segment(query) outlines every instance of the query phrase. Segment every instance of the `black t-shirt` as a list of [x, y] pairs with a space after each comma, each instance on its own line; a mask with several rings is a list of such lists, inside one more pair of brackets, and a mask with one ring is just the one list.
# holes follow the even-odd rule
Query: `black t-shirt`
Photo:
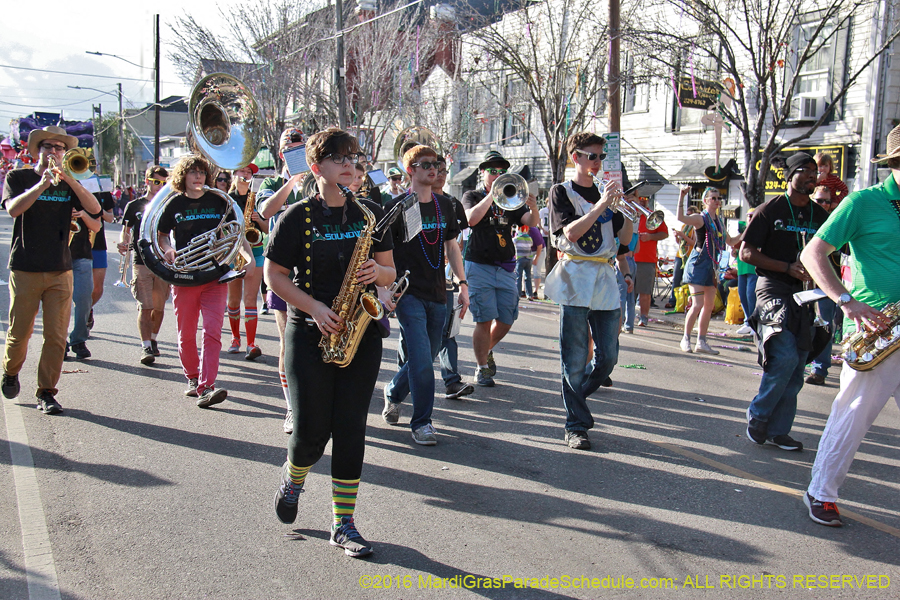
[[[748, 245], [759, 249], [761, 253], [770, 258], [791, 263], [796, 261], [803, 245], [803, 238], [801, 232], [805, 231], [807, 242], [811, 240], [818, 229], [828, 218], [827, 212], [816, 203], [811, 201], [804, 208], [792, 205], [785, 194], [770, 200], [755, 210], [753, 218], [748, 225], [743, 239]], [[757, 267], [757, 274], [791, 285], [798, 285], [800, 281], [784, 272], [761, 269]]]
[[185, 248], [193, 238], [217, 227], [227, 210], [229, 214], [227, 221], [235, 221], [236, 217], [219, 195], [213, 192], [207, 192], [198, 199], [191, 199], [181, 193], [169, 201], [159, 218], [158, 225], [158, 230], [163, 233], [173, 232], [176, 251]]
[[101, 213], [98, 219], [100, 220], [101, 228], [96, 234], [93, 246], [93, 250], [98, 250], [107, 251], [107, 244], [105, 236], [105, 222], [103, 219], [103, 212], [108, 211], [112, 211], [114, 206], [114, 198], [110, 192], [99, 192], [94, 194], [98, 200], [101, 206]]
[[[445, 259], [443, 242], [455, 239], [459, 232], [458, 216], [450, 199], [441, 195], [433, 194], [432, 198], [437, 201], [419, 202], [422, 219], [422, 231], [409, 242], [403, 242], [403, 228], [398, 219], [391, 230], [394, 252], [393, 256], [398, 275], [406, 270], [410, 272], [408, 293], [420, 299], [440, 303], [446, 303], [446, 280], [444, 272]], [[404, 194], [393, 199], [384, 206], [386, 212], [408, 195]]]
[[[72, 260], [83, 259], [92, 259], [92, 250], [90, 242], [90, 231], [83, 219], [79, 218], [76, 222], [81, 227], [77, 233], [71, 234], [71, 241], [69, 245]], [[99, 236], [100, 232], [95, 235]]]
[[[529, 212], [528, 206], [524, 206], [514, 211], [504, 211], [492, 203], [483, 218], [476, 224], [472, 225], [466, 249], [466, 260], [482, 264], [497, 265], [504, 262], [514, 262], [515, 256], [515, 246], [512, 240], [512, 228], [519, 225], [523, 216]], [[474, 207], [486, 197], [485, 189], [469, 190], [464, 194], [461, 201], [464, 208], [468, 210]]]
[[469, 228], [468, 223], [464, 208], [459, 200], [454, 197], [449, 195], [445, 195], [452, 203], [455, 211], [458, 229], [461, 232]]
[[[550, 230], [553, 235], [559, 235], [564, 227], [581, 218], [577, 213], [567, 194], [565, 187], [561, 183], [552, 187], [550, 192], [549, 207]], [[594, 253], [602, 242], [601, 218], [598, 218], [578, 241], [578, 245], [588, 253]], [[572, 182], [573, 190], [579, 194], [592, 205], [600, 201], [602, 195], [596, 186], [584, 187]], [[611, 216], [614, 233], [617, 237], [625, 221], [624, 216], [618, 212], [613, 212]], [[621, 244], [617, 249], [617, 255], [627, 253], [627, 244]]]
[[[264, 254], [267, 259], [293, 272], [293, 282], [298, 288], [330, 308], [341, 288], [346, 270], [351, 259], [359, 236], [366, 224], [362, 211], [350, 200], [346, 205], [346, 214], [342, 207], [325, 208], [317, 196], [311, 196], [291, 205], [282, 215], [269, 236], [269, 242]], [[385, 236], [382, 242], [373, 239], [372, 253], [392, 250], [391, 236]], [[289, 304], [289, 319], [294, 323], [303, 324], [308, 315]], [[384, 213], [381, 207], [369, 201], [361, 201], [373, 214], [377, 223]]]
[[249, 193], [242, 195], [236, 192], [230, 192], [229, 196], [236, 201], [239, 206], [242, 213], [246, 210], [246, 204]]
[[[12, 237], [8, 269], [29, 272], [45, 272], [72, 270], [71, 256], [68, 247], [72, 209], [81, 210], [80, 202], [67, 183], [61, 181], [58, 186], [52, 186], [43, 192], [35, 202], [23, 213], [15, 218]], [[33, 168], [24, 168], [11, 171], [7, 174], [1, 203], [5, 209], [7, 201], [20, 195], [38, 183], [41, 178]]]
[[141, 225], [144, 211], [151, 198], [145, 196], [130, 202], [126, 205], [122, 221], [124, 227], [131, 227], [131, 247], [134, 264], [140, 265], [144, 264], [141, 254], [137, 249], [137, 243], [140, 238]]

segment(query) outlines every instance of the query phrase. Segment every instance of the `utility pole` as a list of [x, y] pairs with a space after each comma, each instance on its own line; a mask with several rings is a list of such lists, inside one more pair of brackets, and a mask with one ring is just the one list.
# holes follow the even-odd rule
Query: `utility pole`
[[102, 142], [101, 135], [97, 134], [100, 126], [102, 126], [102, 104], [98, 104], [97, 106], [92, 106], [92, 116], [96, 113], [96, 118], [94, 121], [94, 139], [96, 146], [96, 154], [95, 154], [97, 174], [103, 174], [102, 153]]
[[336, 58], [334, 82], [338, 92], [339, 126], [341, 129], [346, 130], [347, 124], [346, 99], [344, 58], [343, 17], [343, 11], [342, 0], [335, 0], [335, 18], [337, 38], [336, 41]]
[[154, 34], [155, 40], [155, 104], [154, 108], [155, 116], [155, 133], [154, 156], [154, 164], [158, 166], [160, 159], [160, 14], [155, 14], [155, 30]]
[[120, 82], [118, 85], [118, 93], [120, 129], [119, 134], [119, 185], [125, 185], [125, 156], [124, 149], [125, 127], [125, 123], [122, 98], [122, 86]]
[[620, 102], [621, 101], [619, 60], [620, 54], [620, 7], [619, 0], [609, 0], [609, 31], [610, 37], [608, 95], [609, 133], [620, 133], [620, 115], [621, 111]]

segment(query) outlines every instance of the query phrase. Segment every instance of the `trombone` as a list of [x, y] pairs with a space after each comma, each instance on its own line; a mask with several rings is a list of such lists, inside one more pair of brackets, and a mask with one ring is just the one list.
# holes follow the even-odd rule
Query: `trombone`
[[529, 195], [528, 185], [524, 178], [517, 174], [508, 172], [497, 177], [492, 184], [490, 193], [493, 203], [499, 208], [505, 211], [513, 211], [522, 207], [526, 202]]

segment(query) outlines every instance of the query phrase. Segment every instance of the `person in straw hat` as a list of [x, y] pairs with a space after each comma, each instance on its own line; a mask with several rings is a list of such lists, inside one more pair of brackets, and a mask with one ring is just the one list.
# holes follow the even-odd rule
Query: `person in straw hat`
[[63, 410], [55, 398], [66, 349], [66, 338], [73, 298], [72, 258], [68, 246], [72, 218], [81, 217], [83, 211], [93, 216], [100, 215], [101, 209], [98, 200], [78, 182], [60, 168], [64, 154], [77, 146], [79, 140], [60, 127], [50, 126], [31, 131], [28, 138], [28, 150], [37, 160], [35, 165], [11, 171], [7, 174], [1, 204], [15, 220], [9, 258], [10, 318], [3, 358], [2, 394], [9, 399], [17, 397], [20, 390], [18, 375], [25, 361], [28, 345], [38, 311], [42, 309], [43, 341], [37, 376], [38, 408], [46, 414], [56, 414]]
[[[841, 202], [802, 253], [801, 260], [811, 276], [844, 313], [844, 335], [859, 329], [882, 330], [898, 324], [883, 312], [889, 304], [900, 302], [900, 263], [897, 256], [896, 241], [900, 235], [900, 125], [888, 133], [886, 154], [880, 154], [871, 162], [886, 165], [892, 173], [884, 182], [851, 194]], [[838, 490], [845, 478], [860, 443], [892, 394], [900, 405], [900, 352], [887, 354], [882, 363], [867, 371], [856, 371], [844, 362], [840, 378], [841, 386], [835, 399], [819, 445], [810, 484], [804, 498], [811, 520], [827, 526], [838, 527], [842, 522], [837, 506]], [[851, 254], [852, 282], [848, 290], [830, 265], [829, 254], [849, 243]]]

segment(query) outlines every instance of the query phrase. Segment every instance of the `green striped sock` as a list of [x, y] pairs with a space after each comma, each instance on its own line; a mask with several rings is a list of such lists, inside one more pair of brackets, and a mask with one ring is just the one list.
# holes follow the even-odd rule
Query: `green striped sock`
[[302, 486], [312, 466], [302, 467], [297, 467], [288, 461], [290, 478], [293, 484], [298, 486]]
[[355, 509], [360, 479], [350, 480], [345, 480], [332, 478], [333, 511], [335, 524], [340, 525], [342, 517], [352, 517]]

